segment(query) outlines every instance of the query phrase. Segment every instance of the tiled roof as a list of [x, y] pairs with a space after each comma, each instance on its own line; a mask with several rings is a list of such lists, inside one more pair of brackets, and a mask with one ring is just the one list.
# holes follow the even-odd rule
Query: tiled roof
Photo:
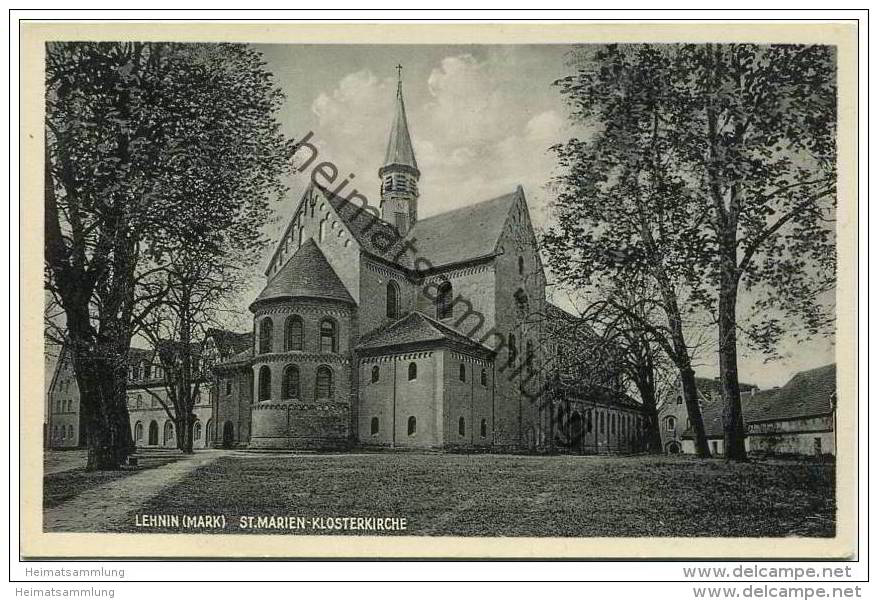
[[364, 335], [356, 347], [358, 351], [364, 351], [396, 346], [426, 343], [437, 343], [444, 342], [471, 349], [486, 354], [492, 353], [490, 349], [476, 342], [454, 329], [418, 311], [413, 311], [399, 320]]
[[[783, 387], [752, 393], [742, 391], [741, 398], [743, 415], [745, 424], [767, 421], [779, 421], [827, 414], [832, 412], [832, 398], [836, 391], [836, 368], [834, 364], [798, 373]], [[723, 405], [721, 396], [717, 395], [713, 400], [702, 403], [701, 409], [707, 437], [723, 437]], [[690, 428], [683, 434], [690, 438], [693, 434]]]
[[373, 255], [398, 264], [404, 267], [411, 267], [413, 258], [407, 254], [401, 254], [403, 239], [393, 225], [379, 218], [378, 209], [372, 205], [368, 205], [364, 208], [334, 194], [316, 183], [313, 187], [320, 192], [333, 207], [359, 244], [363, 249]]
[[313, 239], [308, 239], [269, 281], [254, 303], [267, 300], [300, 297], [331, 299], [353, 304], [353, 299]]
[[253, 347], [252, 346], [235, 354], [225, 360], [217, 363], [214, 368], [232, 367], [250, 361], [254, 355]]
[[575, 333], [581, 337], [590, 341], [597, 342], [600, 338], [593, 328], [584, 322], [582, 318], [571, 313], [559, 307], [548, 300], [545, 304], [546, 320], [546, 325], [549, 330], [555, 332], [570, 334], [571, 332], [570, 328], [575, 327]]
[[392, 126], [385, 155], [384, 167], [395, 165], [402, 165], [418, 169], [408, 127], [401, 86], [400, 84], [397, 89], [396, 112]]
[[566, 379], [562, 382], [563, 390], [562, 394], [567, 398], [576, 398], [588, 401], [592, 401], [607, 405], [613, 405], [643, 410], [643, 405], [620, 390], [616, 390], [610, 387], [586, 383], [579, 381], [569, 381]]
[[228, 330], [216, 328], [210, 328], [207, 332], [207, 336], [215, 341], [220, 356], [225, 357], [238, 353], [253, 346], [253, 332], [236, 332]]
[[417, 221], [407, 236], [407, 240], [415, 247], [414, 255], [428, 261], [434, 268], [493, 255], [496, 251], [499, 238], [511, 207], [522, 191], [519, 186], [515, 191], [489, 200], [466, 206]]
[[832, 412], [832, 398], [836, 393], [836, 366], [833, 364], [798, 373], [783, 387], [759, 392], [748, 401], [745, 410], [745, 418], [746, 422], [770, 421], [825, 414]]

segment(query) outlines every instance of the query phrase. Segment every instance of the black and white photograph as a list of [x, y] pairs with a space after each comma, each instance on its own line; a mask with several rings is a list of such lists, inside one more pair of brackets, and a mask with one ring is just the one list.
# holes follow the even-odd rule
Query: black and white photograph
[[[171, 535], [211, 556], [214, 539], [246, 557], [259, 535], [297, 545], [291, 555], [310, 555], [308, 545], [419, 537], [426, 549], [443, 541], [540, 539], [550, 545], [540, 556], [601, 554], [563, 546], [593, 540], [676, 539], [674, 549], [645, 545], [637, 555], [700, 554], [698, 540], [716, 540], [711, 557], [741, 538], [753, 544], [738, 556], [772, 554], [770, 540], [814, 542], [807, 553], [831, 557], [819, 544], [850, 541], [853, 501], [838, 501], [855, 474], [856, 341], [839, 337], [840, 321], [850, 322], [856, 289], [840, 293], [840, 239], [856, 233], [855, 197], [839, 166], [843, 105], [839, 77], [851, 57], [831, 41], [715, 41], [608, 39], [486, 42], [474, 34], [449, 42], [321, 42], [255, 38], [53, 37], [42, 43], [38, 143], [43, 215], [30, 226], [42, 249], [41, 285], [27, 302], [40, 305], [41, 385], [41, 441], [34, 474], [40, 534]], [[96, 554], [125, 555], [109, 537]]]

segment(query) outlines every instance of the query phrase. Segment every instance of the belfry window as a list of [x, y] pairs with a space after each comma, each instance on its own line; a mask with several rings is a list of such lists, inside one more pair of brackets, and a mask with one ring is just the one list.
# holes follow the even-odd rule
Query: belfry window
[[417, 379], [417, 365], [415, 362], [411, 362], [408, 366], [408, 380], [412, 381]]
[[378, 365], [372, 367], [371, 372], [371, 381], [372, 383], [376, 383], [379, 381], [380, 377], [380, 369]]

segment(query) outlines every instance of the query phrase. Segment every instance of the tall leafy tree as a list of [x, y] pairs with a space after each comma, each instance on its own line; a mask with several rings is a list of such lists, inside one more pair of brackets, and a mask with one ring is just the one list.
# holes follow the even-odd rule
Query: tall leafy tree
[[[695, 258], [705, 268], [701, 301], [714, 312], [718, 326], [719, 363], [724, 403], [724, 445], [727, 458], [746, 458], [737, 364], [738, 336], [741, 331], [762, 351], [771, 351], [781, 335], [818, 335], [834, 330], [834, 306], [824, 299], [835, 286], [836, 268], [835, 238], [837, 97], [834, 47], [810, 45], [709, 44], [672, 46], [663, 101], [674, 136], [674, 169], [686, 179], [706, 219]], [[740, 290], [747, 290], [754, 299], [754, 313], [763, 317], [743, 322], [737, 313]]]
[[696, 436], [696, 450], [700, 456], [710, 456], [699, 405], [690, 345], [686, 337], [688, 281], [698, 278], [691, 255], [703, 218], [684, 179], [672, 167], [675, 132], [670, 128], [664, 99], [667, 94], [668, 56], [664, 48], [650, 45], [630, 46], [611, 45], [576, 49], [572, 61], [575, 72], [557, 82], [569, 105], [572, 119], [585, 134], [555, 148], [562, 168], [555, 205], [557, 224], [543, 237], [551, 268], [562, 283], [580, 289], [609, 288], [616, 282], [649, 280], [657, 295], [641, 301], [650, 305], [632, 309], [627, 303], [606, 299], [615, 309], [640, 325], [644, 333], [657, 342], [678, 369], [689, 416]]
[[[129, 43], [52, 43], [47, 46], [46, 73], [45, 250], [46, 286], [62, 308], [80, 393], [89, 454], [88, 469], [114, 469], [124, 461], [131, 445], [125, 394], [128, 350], [135, 327], [167, 299], [167, 287], [143, 286], [157, 273], [168, 268], [175, 252], [197, 238], [205, 247], [221, 253], [223, 244], [233, 243], [240, 252], [250, 252], [260, 244], [259, 226], [268, 218], [269, 200], [283, 194], [282, 176], [289, 165], [291, 147], [280, 132], [276, 116], [283, 98], [257, 52], [241, 44], [213, 44]], [[221, 235], [235, 224], [247, 224], [235, 238]]]

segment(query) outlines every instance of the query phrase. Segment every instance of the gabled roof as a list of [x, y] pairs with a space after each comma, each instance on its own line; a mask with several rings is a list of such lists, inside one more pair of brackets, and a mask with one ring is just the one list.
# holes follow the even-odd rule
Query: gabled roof
[[489, 200], [466, 206], [417, 221], [406, 237], [414, 246], [416, 255], [425, 259], [434, 267], [439, 267], [494, 255], [510, 209], [516, 200], [523, 192], [520, 185], [515, 191]]
[[364, 335], [356, 347], [359, 352], [404, 345], [446, 343], [476, 351], [482, 354], [491, 354], [492, 350], [474, 341], [462, 333], [418, 311], [414, 311], [394, 322]]
[[217, 328], [208, 328], [206, 337], [214, 339], [218, 351], [221, 357], [228, 357], [253, 346], [253, 332], [238, 332]]
[[418, 169], [408, 127], [406, 114], [402, 91], [401, 82], [398, 82], [395, 116], [389, 137], [382, 170], [388, 167], [399, 165], [409, 167], [417, 171]]
[[270, 280], [253, 304], [263, 301], [299, 297], [327, 299], [354, 304], [353, 299], [313, 239], [308, 239]]
[[749, 399], [744, 414], [746, 422], [772, 421], [825, 414], [832, 412], [832, 399], [836, 393], [836, 365], [833, 364], [798, 373], [782, 387], [759, 392]]
[[411, 265], [412, 258], [407, 255], [399, 256], [403, 240], [399, 233], [393, 225], [381, 219], [378, 209], [370, 205], [363, 207], [357, 205], [333, 193], [319, 184], [313, 185], [327, 200], [351, 232], [361, 248], [373, 255], [405, 267]]
[[[798, 373], [782, 387], [752, 393], [742, 390], [741, 399], [743, 415], [745, 424], [769, 421], [780, 421], [828, 414], [832, 412], [832, 400], [836, 392], [836, 366], [833, 364]], [[702, 403], [701, 408], [707, 437], [723, 437], [723, 404], [721, 396], [716, 396], [712, 399]], [[691, 437], [694, 433], [688, 428], [683, 435]]]

